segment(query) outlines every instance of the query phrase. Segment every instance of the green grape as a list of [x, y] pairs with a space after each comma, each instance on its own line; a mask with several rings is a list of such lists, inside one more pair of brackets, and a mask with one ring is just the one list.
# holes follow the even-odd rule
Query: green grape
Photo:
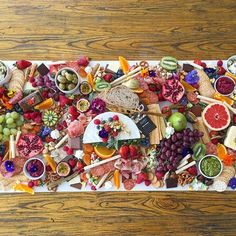
[[17, 133], [17, 129], [10, 129], [10, 131], [12, 135], [16, 135]]
[[1, 124], [0, 127], [0, 133], [2, 133], [3, 128]]
[[15, 123], [11, 123], [13, 124], [9, 124], [8, 123], [7, 128], [11, 129], [12, 128], [16, 128], [17, 126], [17, 124]]
[[17, 128], [18, 127], [19, 127], [23, 125], [23, 121], [20, 119], [16, 121]]
[[10, 118], [11, 117], [11, 113], [6, 113], [5, 118], [6, 119]]
[[14, 119], [18, 119], [19, 118], [19, 114], [15, 111], [11, 112], [11, 117]]
[[3, 128], [3, 134], [7, 136], [8, 136], [12, 133], [10, 133], [10, 129], [8, 128]]
[[6, 124], [13, 124], [14, 123], [14, 119], [10, 117], [11, 118], [7, 118], [6, 120]]
[[0, 123], [4, 123], [3, 122], [5, 119], [5, 115], [0, 115]]
[[9, 141], [9, 136], [3, 135], [2, 137], [2, 141], [5, 142], [5, 141]]

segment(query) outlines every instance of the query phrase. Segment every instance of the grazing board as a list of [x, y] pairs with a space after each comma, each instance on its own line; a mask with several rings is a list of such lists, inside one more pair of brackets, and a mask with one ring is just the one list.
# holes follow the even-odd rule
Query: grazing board
[[88, 57], [82, 55], [77, 61], [0, 61], [0, 163], [0, 192], [26, 192], [30, 193], [51, 191], [66, 192], [94, 191], [220, 191], [230, 190], [236, 187], [235, 169], [236, 147], [236, 110], [235, 106], [236, 96], [235, 84], [236, 80], [236, 56], [224, 61], [209, 60], [179, 61], [173, 57], [164, 57], [159, 61], [128, 61], [122, 57], [115, 61], [89, 61]]

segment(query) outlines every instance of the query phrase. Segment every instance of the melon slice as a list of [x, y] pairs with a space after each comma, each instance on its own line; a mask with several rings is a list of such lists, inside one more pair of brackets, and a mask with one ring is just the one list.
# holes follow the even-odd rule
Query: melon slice
[[213, 104], [209, 104], [204, 110], [202, 114], [202, 116], [204, 123], [210, 130], [219, 131], [224, 129], [228, 127], [230, 123], [230, 114], [228, 109], [225, 105], [218, 103], [211, 103]]

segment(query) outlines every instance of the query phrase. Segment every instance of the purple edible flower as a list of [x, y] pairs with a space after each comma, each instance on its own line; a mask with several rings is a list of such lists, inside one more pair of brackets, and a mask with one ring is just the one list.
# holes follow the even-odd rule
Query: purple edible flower
[[191, 71], [186, 75], [185, 80], [188, 84], [194, 84], [198, 83], [199, 79], [200, 79], [196, 70], [193, 70]]
[[236, 178], [234, 177], [230, 179], [228, 186], [232, 189], [234, 189], [232, 190], [236, 189]]
[[151, 77], [155, 77], [156, 76], [156, 72], [153, 70], [149, 70], [149, 76]]
[[92, 100], [91, 107], [92, 112], [98, 114], [104, 113], [106, 109], [106, 104], [103, 100], [99, 98], [96, 98]]
[[13, 172], [15, 170], [14, 165], [12, 161], [5, 161], [4, 166], [5, 164], [5, 168], [7, 172]]
[[30, 171], [31, 173], [35, 173], [38, 169], [36, 165], [34, 165], [30, 167]]
[[106, 131], [104, 130], [106, 129], [101, 129], [103, 130], [99, 131], [99, 137], [102, 138], [108, 138], [109, 133]]

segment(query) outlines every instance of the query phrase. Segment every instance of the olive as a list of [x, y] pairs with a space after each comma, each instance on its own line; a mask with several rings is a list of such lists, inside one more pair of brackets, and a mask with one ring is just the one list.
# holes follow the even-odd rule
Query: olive
[[68, 84], [67, 87], [68, 90], [73, 90], [75, 88], [75, 84]]
[[60, 75], [59, 75], [57, 79], [58, 79], [59, 82], [64, 84], [65, 83], [67, 82], [66, 78], [64, 76]]
[[65, 84], [59, 83], [59, 87], [61, 90], [65, 90], [66, 88]]
[[66, 70], [62, 70], [61, 73], [62, 76], [65, 76], [65, 74], [67, 71]]
[[72, 83], [77, 84], [78, 82], [78, 78], [76, 77], [77, 78], [73, 78]]
[[67, 72], [65, 75], [65, 76], [68, 81], [72, 81], [73, 79], [73, 78], [72, 74], [71, 74]]

